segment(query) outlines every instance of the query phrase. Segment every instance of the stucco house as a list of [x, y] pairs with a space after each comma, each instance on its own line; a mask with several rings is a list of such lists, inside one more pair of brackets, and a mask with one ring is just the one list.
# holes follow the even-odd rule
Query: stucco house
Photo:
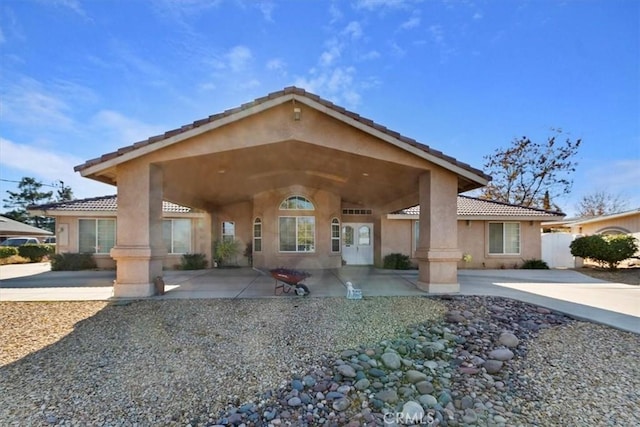
[[640, 208], [617, 213], [591, 217], [569, 218], [557, 221], [544, 221], [543, 227], [556, 231], [565, 231], [575, 235], [612, 234], [632, 234], [636, 236], [640, 236]]
[[[102, 230], [115, 228], [115, 241], [109, 252], [117, 267], [114, 296], [131, 297], [152, 295], [155, 290], [153, 283], [168, 262], [166, 238], [169, 227], [181, 227], [177, 221], [170, 226], [163, 208], [165, 202], [187, 207], [197, 227], [192, 249], [211, 257], [212, 242], [232, 238], [253, 245], [253, 262], [256, 267], [341, 268], [343, 260], [351, 264], [379, 264], [387, 250], [384, 231], [390, 212], [397, 212], [410, 206], [419, 206], [418, 238], [412, 255], [419, 268], [419, 287], [430, 292], [458, 292], [457, 269], [462, 256], [458, 234], [458, 194], [486, 185], [491, 178], [481, 171], [301, 89], [290, 87], [253, 101], [101, 156], [76, 167], [82, 176], [117, 186], [117, 211], [114, 223], [80, 221], [83, 215], [68, 218], [68, 243], [75, 242], [73, 225], [78, 218], [78, 240], [83, 234], [79, 227], [94, 228], [97, 240]], [[402, 219], [393, 219], [401, 229]]]
[[[458, 268], [518, 268], [524, 261], [532, 259], [541, 259], [541, 225], [543, 221], [557, 220], [563, 217], [564, 213], [514, 205], [471, 197], [460, 194], [457, 198], [457, 237], [458, 247], [463, 253], [463, 259], [458, 261]], [[382, 221], [382, 239], [386, 253], [415, 254], [419, 237], [420, 206], [416, 206], [386, 215]]]
[[[524, 207], [459, 195], [457, 199], [457, 221], [458, 245], [465, 258], [458, 261], [458, 268], [512, 268], [518, 266], [526, 259], [541, 259], [540, 222], [561, 217], [559, 213]], [[114, 269], [116, 264], [110, 253], [116, 241], [118, 199], [115, 195], [41, 205], [31, 209], [33, 214], [50, 216], [56, 218], [58, 243], [57, 253], [93, 253], [99, 268]], [[163, 202], [162, 236], [167, 255], [162, 260], [164, 269], [172, 269], [179, 265], [182, 255], [186, 253], [209, 253], [211, 249], [211, 224], [207, 213], [168, 202]], [[409, 255], [417, 265], [415, 256], [419, 240], [419, 205], [382, 216], [379, 224], [381, 257], [393, 253]], [[358, 226], [343, 224], [340, 230], [334, 229], [336, 237], [333, 241], [345, 264], [366, 265], [374, 264], [371, 249], [372, 243], [369, 226], [365, 224]], [[261, 233], [236, 235], [235, 222], [223, 221], [212, 228], [219, 228], [222, 238], [235, 238], [241, 243], [242, 250], [248, 242], [259, 249], [263, 243]], [[240, 265], [249, 265], [249, 259], [240, 254], [234, 262]], [[356, 213], [345, 212], [344, 216]]]

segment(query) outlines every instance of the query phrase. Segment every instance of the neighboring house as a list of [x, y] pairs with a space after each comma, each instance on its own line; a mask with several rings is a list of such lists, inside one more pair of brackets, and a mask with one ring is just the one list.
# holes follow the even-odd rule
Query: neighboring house
[[[253, 243], [253, 264], [259, 268], [287, 267], [308, 269], [341, 267], [343, 257], [351, 264], [381, 264], [385, 248], [382, 238], [382, 224], [388, 214], [410, 206], [420, 205], [420, 240], [414, 256], [419, 268], [418, 287], [431, 292], [458, 292], [457, 265], [463, 254], [458, 245], [457, 194], [485, 186], [491, 178], [481, 171], [301, 89], [291, 87], [96, 158], [76, 167], [82, 176], [116, 186], [118, 197], [116, 243], [109, 253], [117, 262], [114, 296], [131, 297], [152, 295], [155, 291], [153, 280], [162, 274], [166, 248], [162, 240], [162, 200], [189, 207], [205, 214], [204, 222], [211, 225], [203, 237], [205, 254], [211, 259], [211, 242], [232, 237], [244, 244]], [[358, 230], [361, 246], [355, 249], [344, 244], [343, 230]]]
[[559, 221], [554, 221], [544, 222], [543, 227], [556, 231], [560, 230], [579, 235], [608, 234], [632, 234], [637, 235], [640, 231], [640, 208], [618, 213], [592, 217], [572, 218]]
[[[61, 202], [29, 207], [30, 214], [54, 217], [56, 221], [56, 253], [93, 253], [99, 268], [112, 269], [116, 267], [115, 260], [109, 255], [116, 242], [117, 216], [117, 195], [106, 196]], [[183, 254], [188, 253], [208, 253], [211, 242], [206, 240], [210, 234], [206, 229], [210, 229], [207, 214], [168, 202], [162, 202], [162, 238], [166, 254], [163, 258], [163, 268], [172, 269], [179, 265]]]
[[592, 217], [570, 218], [559, 220], [542, 222], [542, 226], [545, 231], [542, 237], [543, 251], [543, 258], [551, 267], [565, 267], [570, 268], [583, 266], [583, 259], [571, 256], [570, 245], [576, 237], [598, 234], [606, 235], [629, 234], [640, 240], [640, 208], [623, 212]]
[[[540, 232], [542, 222], [562, 218], [563, 213], [519, 206], [460, 195], [457, 199], [457, 238], [458, 246], [465, 256], [458, 263], [458, 268], [518, 268], [525, 260], [542, 259]], [[398, 252], [414, 257], [420, 232], [419, 221], [420, 206], [416, 206], [387, 215], [382, 222], [382, 239], [386, 253]]]
[[54, 235], [50, 231], [31, 226], [15, 220], [2, 216], [0, 216], [0, 243], [10, 237], [28, 236], [33, 237], [44, 237]]

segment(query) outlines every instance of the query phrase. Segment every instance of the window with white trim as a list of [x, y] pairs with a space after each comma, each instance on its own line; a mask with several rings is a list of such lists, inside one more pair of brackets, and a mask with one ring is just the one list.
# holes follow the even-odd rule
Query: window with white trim
[[116, 239], [116, 219], [79, 219], [79, 245], [78, 249], [80, 253], [108, 254], [115, 245]]
[[191, 252], [191, 219], [169, 219], [163, 220], [163, 239], [166, 249], [169, 254], [185, 254]]
[[222, 241], [225, 242], [233, 242], [235, 239], [235, 223], [231, 221], [223, 221], [222, 224]]
[[331, 222], [331, 251], [335, 253], [340, 252], [341, 240], [341, 231], [340, 222], [337, 218], [333, 218]]
[[516, 222], [506, 222], [502, 223], [489, 223], [489, 254], [499, 254], [516, 255], [520, 254], [520, 223]]
[[[315, 217], [308, 215], [289, 215], [279, 217], [279, 248], [280, 252], [291, 252], [308, 253], [315, 252]], [[311, 211], [315, 210], [313, 203], [303, 196], [295, 195], [287, 198], [280, 204], [279, 209], [283, 211]]]
[[254, 222], [253, 231], [253, 251], [256, 252], [261, 252], [262, 248], [262, 222], [260, 218], [256, 218]]
[[311, 216], [279, 217], [280, 252], [299, 252], [306, 253], [315, 252], [315, 217]]
[[315, 210], [313, 203], [306, 198], [302, 196], [291, 196], [284, 200], [281, 204], [279, 210]]

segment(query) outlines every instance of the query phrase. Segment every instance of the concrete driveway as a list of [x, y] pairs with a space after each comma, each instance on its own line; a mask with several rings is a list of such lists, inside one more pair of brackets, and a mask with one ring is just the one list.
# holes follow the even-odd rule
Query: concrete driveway
[[[516, 299], [565, 313], [573, 317], [605, 324], [640, 334], [640, 286], [611, 283], [592, 278], [570, 270], [459, 270], [460, 294], [501, 296]], [[115, 271], [51, 272], [47, 263], [10, 266], [0, 266], [0, 301], [77, 300], [107, 300], [112, 298]], [[274, 280], [268, 273], [247, 268], [188, 271], [166, 271], [164, 278], [166, 286], [166, 295], [152, 298], [167, 299], [222, 298], [252, 298], [297, 297], [292, 293], [275, 295]], [[338, 270], [322, 270], [310, 271], [312, 276], [304, 281], [311, 291], [311, 297], [346, 297], [346, 282], [350, 281], [366, 296], [429, 296], [416, 287], [418, 271], [394, 271], [348, 266]]]

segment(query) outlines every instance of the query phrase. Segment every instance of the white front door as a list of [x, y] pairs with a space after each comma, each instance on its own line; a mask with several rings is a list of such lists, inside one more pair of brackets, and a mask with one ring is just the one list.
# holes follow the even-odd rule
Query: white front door
[[342, 230], [342, 255], [347, 265], [373, 265], [373, 223], [344, 223]]

